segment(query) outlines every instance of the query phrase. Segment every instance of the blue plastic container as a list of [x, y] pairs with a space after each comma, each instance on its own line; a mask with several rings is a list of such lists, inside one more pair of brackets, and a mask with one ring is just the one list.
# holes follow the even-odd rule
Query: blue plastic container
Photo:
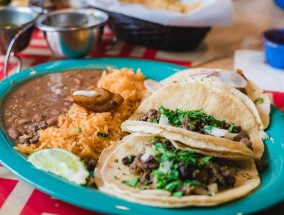
[[264, 45], [264, 50], [265, 54], [266, 62], [273, 67], [280, 69], [284, 69], [284, 29], [274, 29], [266, 31], [262, 34], [262, 38]]
[[275, 0], [276, 5], [281, 8], [284, 9], [284, 0]]

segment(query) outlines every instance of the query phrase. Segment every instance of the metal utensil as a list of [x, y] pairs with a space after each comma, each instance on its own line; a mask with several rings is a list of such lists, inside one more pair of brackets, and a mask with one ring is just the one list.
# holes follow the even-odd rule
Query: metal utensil
[[[64, 10], [60, 10], [41, 15], [37, 21], [37, 27], [44, 32], [45, 37], [48, 43], [50, 48], [54, 55], [58, 57], [77, 58], [83, 57], [87, 55], [92, 54], [99, 49], [102, 49], [102, 39], [104, 27], [108, 20], [108, 15], [101, 11], [94, 9], [66, 9]], [[114, 36], [113, 43], [117, 40]]]
[[21, 68], [21, 62], [20, 58], [15, 54], [25, 49], [28, 45], [30, 41], [35, 21], [39, 14], [26, 7], [1, 7], [0, 10], [0, 54], [6, 54], [4, 68], [4, 73], [7, 77], [9, 60], [11, 55], [16, 57], [18, 66], [17, 73]]

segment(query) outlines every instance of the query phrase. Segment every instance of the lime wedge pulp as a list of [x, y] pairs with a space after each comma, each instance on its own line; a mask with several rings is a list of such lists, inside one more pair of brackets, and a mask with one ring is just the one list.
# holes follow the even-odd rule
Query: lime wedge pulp
[[83, 185], [86, 184], [86, 180], [89, 175], [89, 173], [86, 169], [84, 164], [79, 157], [72, 153], [66, 150], [57, 148], [49, 148], [47, 149], [40, 150], [31, 154], [27, 159], [31, 163], [36, 167], [45, 171], [53, 173], [64, 178], [77, 184]]

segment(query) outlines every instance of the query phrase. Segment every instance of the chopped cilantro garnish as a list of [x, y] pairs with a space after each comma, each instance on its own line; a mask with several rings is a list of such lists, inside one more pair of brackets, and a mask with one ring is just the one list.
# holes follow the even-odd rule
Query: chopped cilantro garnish
[[98, 131], [97, 136], [102, 137], [108, 137], [108, 134], [103, 132], [99, 132]]
[[83, 130], [79, 127], [77, 127], [76, 126], [75, 131], [80, 132]]
[[130, 180], [123, 180], [122, 183], [127, 185], [131, 187], [135, 187], [137, 184], [140, 177], [136, 177]]
[[132, 159], [131, 155], [127, 155], [128, 164], [129, 163], [131, 163]]
[[[143, 183], [139, 181], [140, 177], [136, 177], [130, 180], [121, 182], [131, 187], [135, 187], [139, 189], [149, 189], [148, 185], [155, 186], [155, 189], [159, 189], [164, 190], [170, 192], [173, 196], [180, 197], [184, 195], [182, 190], [184, 186], [190, 187], [193, 186], [207, 186], [202, 183], [196, 180], [184, 179], [181, 175], [180, 169], [181, 165], [185, 168], [193, 166], [197, 171], [207, 168], [206, 167], [210, 164], [212, 157], [199, 154], [192, 151], [188, 151], [174, 148], [175, 147], [169, 147], [169, 145], [164, 143], [163, 139], [156, 139], [159, 140], [153, 144], [155, 152], [156, 150], [155, 158], [159, 163], [159, 169], [152, 169], [151, 176], [148, 180], [144, 181]], [[168, 168], [165, 172], [164, 168]], [[152, 182], [155, 181], [155, 183]]]
[[256, 104], [263, 104], [264, 103], [264, 99], [260, 97], [257, 97], [254, 102]]
[[208, 165], [210, 160], [213, 158], [210, 156], [204, 156], [204, 157], [200, 159], [200, 164], [203, 165]]
[[174, 110], [176, 111], [168, 109], [160, 105], [159, 110], [162, 115], [166, 116], [168, 118], [168, 122], [172, 125], [176, 127], [180, 127], [183, 124], [182, 119], [188, 122], [192, 125], [197, 126], [201, 126], [208, 128], [216, 127], [217, 128], [223, 128], [226, 123], [225, 120], [219, 120], [215, 119], [212, 115], [208, 115], [202, 111], [204, 110], [202, 109], [198, 110], [194, 110], [188, 111], [178, 109]]
[[231, 123], [230, 128], [229, 126], [228, 132], [232, 133], [234, 129], [235, 125], [234, 123]]
[[176, 192], [175, 192], [171, 195], [173, 196], [180, 197], [184, 196], [183, 195], [182, 191], [178, 191]]
[[114, 162], [117, 163], [118, 163], [118, 159], [115, 159]]
[[151, 123], [152, 122], [156, 124], [158, 124], [158, 121], [155, 119], [151, 119]]
[[121, 169], [118, 165], [118, 170], [122, 170]]
[[115, 174], [114, 178], [117, 180], [119, 179]]

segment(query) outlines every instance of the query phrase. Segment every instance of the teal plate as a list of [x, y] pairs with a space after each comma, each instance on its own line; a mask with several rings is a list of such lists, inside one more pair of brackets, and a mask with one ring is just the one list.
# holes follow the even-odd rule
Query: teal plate
[[[51, 174], [38, 170], [25, 160], [25, 156], [17, 152], [12, 148], [13, 144], [2, 129], [0, 131], [0, 160], [2, 164], [16, 175], [36, 188], [57, 198], [72, 204], [88, 209], [104, 213], [113, 214], [139, 214], [196, 215], [203, 215], [207, 214], [216, 215], [224, 214], [251, 213], [267, 208], [283, 200], [284, 200], [284, 137], [283, 133], [284, 125], [284, 117], [283, 113], [274, 107], [272, 107], [271, 118], [271, 123], [269, 127], [266, 131], [271, 138], [265, 141], [266, 151], [264, 158], [269, 164], [269, 168], [261, 175], [262, 183], [258, 189], [242, 199], [237, 200], [230, 203], [215, 207], [191, 207], [180, 209], [167, 209], [150, 207], [128, 202], [118, 198], [107, 195], [91, 188], [76, 185], [71, 183]], [[4, 80], [0, 84], [0, 91], [1, 99], [11, 89], [12, 84], [16, 84], [32, 77], [40, 75], [69, 69], [84, 68], [106, 68], [106, 66], [112, 66], [118, 68], [127, 67], [136, 69], [141, 68], [144, 74], [149, 78], [154, 79], [159, 81], [180, 70], [185, 68], [177, 65], [158, 62], [132, 59], [126, 59], [110, 58], [108, 59], [66, 60], [46, 63], [30, 69], [27, 69]]]

